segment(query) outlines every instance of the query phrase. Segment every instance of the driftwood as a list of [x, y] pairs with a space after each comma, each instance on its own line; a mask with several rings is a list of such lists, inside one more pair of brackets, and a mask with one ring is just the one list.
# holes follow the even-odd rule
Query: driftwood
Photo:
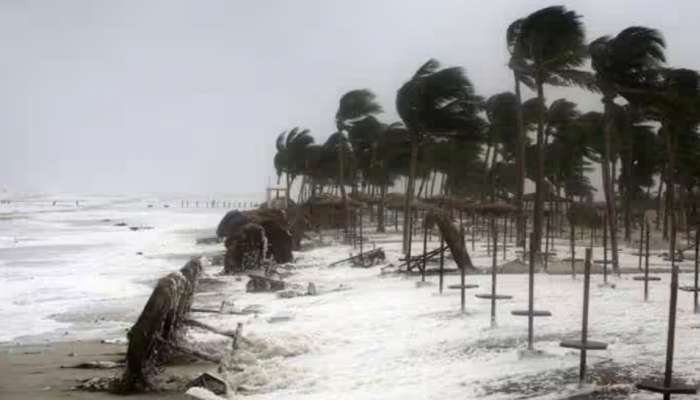
[[286, 282], [259, 275], [249, 274], [249, 280], [246, 286], [246, 292], [272, 292], [282, 290], [285, 288], [285, 283]]
[[201, 273], [202, 267], [199, 260], [193, 259], [186, 264], [179, 272], [169, 274], [159, 280], [141, 314], [128, 333], [129, 344], [128, 344], [126, 368], [121, 378], [116, 384], [114, 389], [120, 393], [139, 392], [153, 389], [153, 379], [162, 365], [172, 353], [171, 344], [177, 342], [177, 333], [191, 307], [198, 277]]
[[385, 260], [386, 256], [382, 248], [380, 247], [367, 252], [346, 258], [332, 263], [327, 266], [331, 267], [345, 262], [350, 262], [354, 264], [368, 265], [372, 265], [378, 260]]
[[[411, 266], [416, 265], [422, 265], [424, 260], [427, 262], [440, 255], [442, 250], [448, 249], [449, 248], [445, 245], [432, 250], [424, 254], [422, 253], [415, 256], [411, 256], [410, 262]], [[407, 265], [407, 261], [404, 257], [398, 260], [404, 262], [398, 266], [400, 268]], [[407, 270], [412, 270], [412, 267]]]
[[424, 224], [428, 227], [436, 224], [440, 231], [456, 262], [459, 268], [472, 271], [477, 271], [473, 264], [469, 255], [464, 245], [464, 243], [458, 229], [451, 221], [448, 214], [437, 210], [433, 210], [426, 213], [424, 217]]

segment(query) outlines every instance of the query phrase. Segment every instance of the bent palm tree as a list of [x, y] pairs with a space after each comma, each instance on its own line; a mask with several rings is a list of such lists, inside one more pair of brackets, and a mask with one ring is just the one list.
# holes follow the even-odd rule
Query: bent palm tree
[[408, 243], [412, 201], [414, 189], [419, 144], [425, 135], [454, 134], [465, 138], [471, 134], [478, 137], [482, 122], [477, 115], [480, 105], [479, 99], [475, 96], [473, 86], [461, 67], [442, 68], [437, 60], [431, 59], [418, 69], [416, 73], [398, 91], [396, 101], [397, 111], [407, 128], [411, 137], [411, 149], [410, 170], [404, 205], [404, 231], [403, 250], [410, 255]]
[[659, 65], [665, 61], [664, 50], [665, 44], [659, 32], [650, 28], [640, 27], [631, 27], [622, 31], [615, 37], [603, 36], [593, 41], [589, 46], [592, 62], [592, 66], [595, 72], [597, 83], [602, 93], [605, 113], [603, 173], [604, 189], [612, 249], [612, 259], [614, 271], [619, 273], [617, 234], [617, 226], [616, 209], [614, 205], [614, 189], [609, 167], [611, 152], [611, 138], [615, 125], [614, 113], [617, 107], [614, 102], [616, 96], [621, 95], [632, 104], [637, 103], [640, 95], [650, 88]]
[[[510, 66], [519, 72], [521, 76], [529, 76], [533, 78], [539, 101], [544, 105], [544, 84], [559, 86], [577, 85], [589, 89], [596, 89], [591, 75], [575, 68], [582, 65], [587, 55], [584, 43], [584, 31], [579, 15], [560, 6], [543, 8], [531, 14], [518, 23], [517, 29], [513, 29], [512, 36], [513, 52], [523, 61]], [[535, 251], [539, 252], [542, 234], [544, 190], [544, 136], [545, 114], [541, 109], [537, 125], [536, 153], [537, 157], [536, 169], [534, 219], [533, 223]]]
[[314, 140], [310, 134], [308, 129], [301, 129], [296, 127], [287, 132], [283, 132], [277, 137], [276, 144], [277, 152], [273, 160], [279, 181], [283, 172], [286, 174], [286, 195], [285, 202], [287, 207], [289, 204], [290, 192], [291, 186], [296, 177], [304, 172], [306, 160], [306, 151], [308, 147], [313, 144]]
[[338, 158], [338, 176], [340, 189], [345, 211], [345, 230], [350, 226], [350, 213], [345, 186], [344, 174], [345, 144], [347, 141], [346, 132], [351, 127], [353, 122], [381, 112], [382, 108], [376, 101], [374, 93], [367, 89], [351, 90], [346, 93], [340, 98], [338, 110], [335, 117], [339, 142], [337, 146]]

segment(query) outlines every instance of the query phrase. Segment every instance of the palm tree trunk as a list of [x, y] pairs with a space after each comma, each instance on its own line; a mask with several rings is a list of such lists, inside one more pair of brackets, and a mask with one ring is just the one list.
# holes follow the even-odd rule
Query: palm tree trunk
[[413, 132], [411, 135], [411, 151], [410, 168], [408, 180], [406, 187], [406, 194], [404, 200], [403, 243], [402, 249], [404, 254], [406, 254], [407, 259], [410, 259], [410, 253], [409, 240], [411, 232], [410, 229], [411, 225], [413, 188], [415, 179], [418, 150], [418, 132]]
[[614, 186], [611, 177], [610, 167], [611, 147], [611, 138], [613, 126], [611, 104], [613, 100], [604, 99], [605, 110], [604, 139], [604, 143], [603, 166], [602, 171], [607, 214], [608, 216], [607, 220], [609, 228], [611, 242], [613, 271], [617, 274], [619, 274], [617, 235], [617, 220], [616, 209], [614, 203]]
[[387, 187], [386, 185], [381, 185], [379, 189], [380, 191], [380, 199], [378, 204], [377, 219], [377, 233], [385, 233], [385, 223], [384, 219], [385, 207], [384, 208], [385, 202], [385, 198]]
[[515, 71], [513, 71], [515, 86], [516, 101], [517, 139], [516, 164], [518, 179], [516, 191], [516, 206], [518, 211], [518, 215], [516, 219], [516, 238], [518, 247], [523, 247], [525, 239], [524, 224], [523, 201], [525, 178], [525, 144], [526, 140], [522, 109], [522, 103], [520, 82]]
[[665, 139], [668, 158], [667, 181], [667, 195], [670, 206], [667, 211], [670, 217], [670, 235], [669, 252], [672, 262], [672, 267], [669, 309], [669, 317], [667, 343], [667, 354], [665, 370], [665, 386], [670, 386], [673, 365], [674, 345], [674, 337], [676, 318], [677, 297], [678, 287], [678, 267], [675, 261], [676, 224], [674, 202], [674, 195], [676, 150], [672, 135], [671, 129], [662, 126]]
[[[538, 114], [537, 133], [536, 147], [537, 159], [536, 170], [535, 193], [533, 217], [533, 241], [531, 244], [531, 248], [535, 256], [540, 253], [541, 249], [543, 213], [544, 209], [543, 205], [544, 197], [544, 148], [543, 144], [544, 138], [544, 126], [545, 112], [544, 107], [540, 107]], [[536, 83], [538, 100], [544, 105], [543, 83], [541, 77], [538, 76]]]
[[[344, 173], [344, 144], [341, 136], [338, 146], [338, 151], [339, 169], [338, 174], [340, 191], [344, 209], [344, 217], [345, 215], [344, 228], [345, 237], [347, 240], [348, 229], [350, 225], [351, 215], [349, 205], [345, 188]], [[342, 131], [338, 133], [342, 136]]]
[[661, 219], [663, 191], [663, 186], [665, 179], [665, 173], [663, 170], [659, 178], [659, 183], [656, 202], [657, 204], [656, 211], [655, 228], [657, 231], [660, 229]]

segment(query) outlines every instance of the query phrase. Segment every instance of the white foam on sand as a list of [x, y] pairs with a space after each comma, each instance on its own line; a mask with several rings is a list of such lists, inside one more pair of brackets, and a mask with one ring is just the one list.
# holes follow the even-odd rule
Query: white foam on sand
[[[7, 321], [0, 329], [0, 342], [42, 335], [41, 339], [54, 339], [58, 337], [80, 338], [83, 333], [92, 336], [100, 333], [101, 328], [113, 334], [121, 334], [141, 309], [156, 279], [164, 274], [179, 269], [191, 254], [220, 248], [195, 244], [195, 237], [209, 232], [210, 237], [226, 208], [204, 208], [205, 198], [200, 199], [200, 208], [180, 208], [180, 200], [194, 198], [185, 196], [177, 197], [73, 196], [37, 196], [22, 196], [0, 206], [0, 320]], [[235, 200], [236, 196], [218, 197]], [[114, 226], [124, 222], [128, 226]], [[135, 232], [129, 227], [139, 227]]]

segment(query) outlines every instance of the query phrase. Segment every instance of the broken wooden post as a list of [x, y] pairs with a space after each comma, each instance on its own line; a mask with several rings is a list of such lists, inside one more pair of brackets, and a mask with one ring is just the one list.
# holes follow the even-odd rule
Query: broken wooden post
[[559, 343], [561, 347], [581, 350], [580, 352], [579, 385], [585, 382], [586, 362], [587, 350], [604, 350], [608, 347], [606, 343], [593, 341], [588, 341], [588, 326], [589, 304], [590, 280], [591, 258], [592, 252], [592, 248], [587, 248], [585, 253], [584, 274], [583, 303], [582, 319], [581, 340], [565, 340]]
[[528, 316], [528, 350], [533, 350], [534, 328], [534, 317], [546, 317], [551, 316], [551, 312], [547, 311], [539, 311], [534, 309], [534, 275], [535, 259], [537, 250], [535, 246], [534, 231], [530, 236], [529, 268], [528, 297], [528, 310], [520, 310], [512, 311], [511, 314], [515, 316]]

